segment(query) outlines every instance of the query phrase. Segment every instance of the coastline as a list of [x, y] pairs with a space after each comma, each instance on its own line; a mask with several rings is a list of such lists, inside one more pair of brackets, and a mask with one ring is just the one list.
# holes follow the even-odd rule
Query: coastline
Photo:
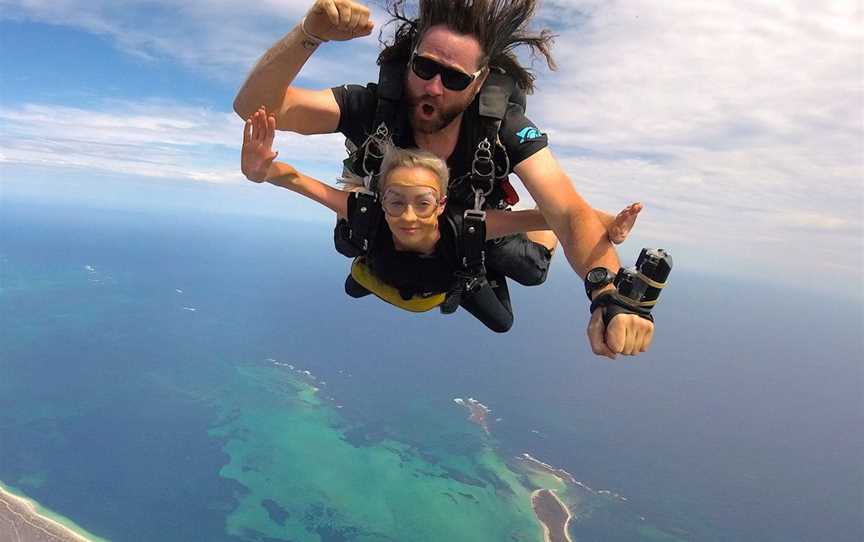
[[[542, 527], [544, 536], [543, 538], [544, 542], [574, 542], [569, 534], [568, 529], [572, 516], [568, 508], [555, 493], [552, 489], [537, 489], [531, 493], [531, 499], [532, 507], [538, 520]], [[553, 500], [557, 505], [558, 509], [549, 507], [549, 500]], [[561, 515], [560, 512], [563, 512], [563, 518], [555, 518], [550, 516]], [[540, 502], [545, 499], [547, 503]]]
[[518, 457], [518, 458], [551, 475], [564, 484], [568, 483], [582, 487], [591, 491], [587, 486], [580, 482], [570, 473], [563, 469], [557, 468], [534, 457], [527, 452]]
[[11, 488], [0, 483], [0, 532], [4, 532], [11, 537], [2, 539], [12, 542], [107, 542], [107, 540], [93, 535], [76, 525], [70, 520], [58, 516], [50, 517], [49, 512], [41, 508], [36, 501], [12, 492]]

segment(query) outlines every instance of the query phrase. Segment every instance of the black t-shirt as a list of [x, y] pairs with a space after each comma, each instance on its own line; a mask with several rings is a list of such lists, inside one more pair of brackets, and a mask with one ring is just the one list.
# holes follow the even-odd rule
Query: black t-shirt
[[459, 249], [457, 231], [461, 231], [461, 224], [463, 209], [448, 204], [444, 212], [439, 217], [439, 230], [441, 236], [432, 254], [426, 255], [408, 251], [397, 251], [394, 244], [392, 233], [386, 221], [382, 219], [370, 252], [365, 256], [371, 272], [382, 281], [397, 289], [404, 298], [409, 298], [415, 294], [446, 292], [450, 290], [455, 280], [454, 274], [459, 267]]
[[[338, 130], [357, 146], [361, 146], [372, 131], [377, 103], [377, 84], [369, 83], [365, 87], [358, 85], [347, 85], [331, 88], [340, 110]], [[523, 106], [510, 102], [499, 131], [499, 137], [508, 155], [511, 173], [516, 165], [540, 150], [548, 146], [548, 138], [535, 124], [526, 117]], [[451, 174], [451, 181], [469, 174], [476, 144], [480, 137], [479, 108], [479, 100], [475, 99], [466, 111], [460, 129], [459, 140], [453, 153], [447, 161]], [[417, 146], [408, 119], [408, 106], [400, 108], [400, 115], [394, 128], [394, 143], [401, 148], [413, 148]]]

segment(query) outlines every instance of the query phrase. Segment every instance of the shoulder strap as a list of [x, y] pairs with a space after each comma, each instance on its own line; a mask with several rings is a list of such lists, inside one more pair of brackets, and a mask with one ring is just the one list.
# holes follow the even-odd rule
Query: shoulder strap
[[493, 68], [483, 86], [478, 99], [479, 129], [475, 132], [477, 139], [473, 144], [474, 151], [467, 183], [454, 183], [462, 186], [454, 187], [455, 197], [468, 203], [474, 198], [476, 191], [480, 192], [483, 198], [482, 208], [501, 207], [506, 195], [495, 182], [505, 180], [510, 171], [509, 158], [505, 149], [500, 143], [498, 135], [509, 106], [515, 98], [520, 103], [524, 103], [524, 93], [517, 86], [515, 80], [502, 70]]
[[375, 112], [371, 129], [365, 140], [357, 149], [352, 152], [346, 161], [353, 173], [363, 178], [367, 189], [376, 190], [383, 152], [381, 144], [388, 139], [392, 140], [395, 132], [398, 128], [399, 111], [403, 90], [404, 65], [400, 62], [390, 62], [381, 65], [379, 72], [379, 80], [376, 90], [377, 99]]
[[373, 247], [382, 215], [382, 210], [375, 194], [367, 191], [358, 191], [349, 193], [348, 200], [348, 216], [346, 221], [340, 221], [342, 227], [337, 229], [337, 236], [341, 238], [336, 240], [338, 249], [341, 241], [343, 246], [347, 243], [350, 254], [342, 250], [338, 250], [347, 256], [356, 256], [369, 253]]
[[379, 80], [377, 88], [377, 105], [373, 125], [373, 130], [383, 122], [389, 127], [391, 136], [395, 127], [395, 120], [398, 114], [398, 109], [403, 92], [403, 82], [405, 67], [401, 62], [390, 62], [381, 65], [379, 72]]
[[509, 102], [517, 87], [512, 77], [498, 70], [492, 69], [488, 77], [481, 90], [479, 98], [479, 112], [480, 116], [500, 122], [505, 116]]

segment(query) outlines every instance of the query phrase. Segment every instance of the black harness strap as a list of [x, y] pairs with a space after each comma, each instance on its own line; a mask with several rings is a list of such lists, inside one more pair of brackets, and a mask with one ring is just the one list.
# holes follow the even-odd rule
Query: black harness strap
[[473, 210], [469, 209], [464, 212], [461, 236], [462, 257], [461, 261], [463, 269], [467, 272], [473, 275], [480, 275], [485, 274], [485, 241], [486, 233], [485, 212], [481, 210]]
[[479, 114], [484, 117], [498, 120], [500, 126], [500, 121], [504, 118], [507, 108], [516, 87], [514, 79], [502, 72], [492, 69], [489, 76], [482, 89], [479, 98]]
[[374, 243], [380, 221], [382, 217], [382, 209], [375, 194], [361, 191], [348, 193], [348, 218], [338, 221], [335, 236], [335, 244], [338, 252], [348, 257], [355, 257], [366, 254], [370, 251]]
[[[475, 292], [486, 283], [485, 253], [486, 235], [486, 214], [483, 210], [486, 198], [491, 195], [495, 187], [496, 174], [495, 151], [498, 144], [498, 131], [507, 111], [508, 103], [515, 87], [513, 79], [505, 74], [492, 70], [479, 96], [479, 109], [481, 128], [481, 138], [477, 145], [471, 168], [471, 175], [469, 185], [474, 197], [474, 208], [464, 211], [459, 247], [461, 251], [461, 269], [455, 273], [456, 283], [441, 308], [442, 312], [447, 313], [455, 311], [464, 296]], [[502, 174], [506, 177], [509, 172], [509, 163]], [[501, 198], [493, 204], [497, 207], [501, 202]]]
[[474, 293], [486, 284], [485, 251], [486, 234], [485, 211], [477, 209], [469, 209], [464, 211], [460, 234], [458, 238], [459, 258], [461, 268], [454, 273], [456, 279], [453, 288], [448, 292], [445, 300], [441, 307], [441, 313], [448, 314], [454, 312], [460, 305], [464, 296]]
[[512, 78], [505, 73], [492, 68], [478, 98], [479, 127], [471, 169], [469, 174], [451, 182], [450, 198], [469, 203], [478, 189], [484, 197], [484, 208], [504, 208], [506, 195], [497, 181], [506, 179], [509, 173], [509, 158], [498, 136], [501, 124], [507, 112], [509, 103], [522, 103], [525, 94], [520, 91]]
[[375, 235], [381, 215], [380, 207], [377, 201], [377, 197], [374, 193], [356, 192], [352, 193], [354, 204], [354, 218], [351, 225], [351, 239], [353, 243], [365, 253], [368, 253], [374, 240]]
[[360, 146], [349, 160], [352, 164], [354, 173], [364, 178], [364, 183], [369, 190], [376, 191], [383, 155], [383, 143], [394, 140], [400, 112], [400, 106], [403, 90], [402, 78], [404, 74], [404, 68], [398, 62], [391, 62], [382, 65], [379, 74], [379, 80], [376, 92], [377, 96], [376, 108], [372, 126], [373, 131]]
[[403, 89], [403, 85], [404, 67], [397, 62], [391, 62], [382, 65], [379, 74], [379, 80], [377, 90], [377, 94], [378, 100], [373, 125], [375, 128], [383, 122], [391, 128], [391, 134], [395, 124], [394, 120], [397, 116], [399, 104], [402, 97]]

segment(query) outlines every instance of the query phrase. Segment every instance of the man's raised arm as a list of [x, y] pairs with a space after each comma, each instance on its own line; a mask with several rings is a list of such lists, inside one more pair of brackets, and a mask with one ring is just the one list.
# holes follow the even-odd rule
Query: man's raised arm
[[234, 110], [244, 120], [250, 118], [262, 105], [276, 116], [277, 129], [309, 134], [335, 132], [339, 121], [339, 109], [330, 90], [312, 91], [291, 87], [292, 82], [311, 55], [325, 41], [344, 41], [369, 35], [373, 28], [368, 8], [352, 0], [317, 0], [304, 17], [292, 30], [272, 46], [256, 64], [234, 101]]

